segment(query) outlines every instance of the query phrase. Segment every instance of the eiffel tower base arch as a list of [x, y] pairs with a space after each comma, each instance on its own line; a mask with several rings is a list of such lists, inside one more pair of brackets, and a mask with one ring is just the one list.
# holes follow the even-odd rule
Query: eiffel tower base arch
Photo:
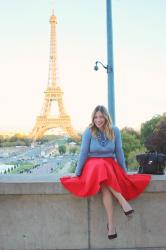
[[41, 139], [48, 130], [55, 128], [61, 128], [64, 132], [66, 134], [71, 138], [72, 138], [75, 140], [79, 140], [80, 138], [75, 130], [72, 128], [71, 123], [70, 116], [66, 115], [62, 116], [57, 117], [59, 118], [50, 118], [42, 116], [38, 116], [36, 122], [36, 123], [30, 135], [30, 137], [33, 140]]

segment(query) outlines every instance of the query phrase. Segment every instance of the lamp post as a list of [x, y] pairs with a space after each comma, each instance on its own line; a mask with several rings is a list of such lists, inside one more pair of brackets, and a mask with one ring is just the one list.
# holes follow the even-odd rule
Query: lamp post
[[98, 71], [97, 70], [99, 69], [98, 64], [100, 64], [107, 70], [108, 82], [108, 110], [110, 114], [114, 125], [115, 125], [115, 104], [114, 85], [114, 79], [113, 60], [113, 47], [112, 23], [112, 15], [111, 0], [106, 0], [106, 7], [107, 15], [106, 19], [107, 23], [107, 66], [105, 66], [102, 62], [98, 61], [95, 62], [94, 70]]

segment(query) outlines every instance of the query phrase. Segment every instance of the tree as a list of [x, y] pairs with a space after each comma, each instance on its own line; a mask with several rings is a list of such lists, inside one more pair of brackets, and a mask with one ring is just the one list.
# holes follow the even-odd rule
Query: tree
[[77, 161], [73, 161], [75, 162], [72, 162], [69, 169], [68, 170], [69, 173], [74, 173], [77, 165]]
[[78, 150], [79, 149], [75, 146], [73, 146], [69, 148], [69, 152], [72, 154], [75, 154]]
[[[121, 134], [122, 134], [123, 148], [126, 161], [127, 164], [129, 168], [130, 168], [134, 168], [135, 162], [136, 154], [143, 151], [143, 147], [140, 141], [133, 132], [131, 134], [131, 131], [127, 131], [126, 129], [122, 129]], [[132, 166], [130, 167], [130, 165], [132, 162]], [[134, 165], [133, 163], [134, 161]]]
[[58, 148], [59, 153], [61, 154], [65, 154], [66, 152], [66, 146], [64, 145], [59, 145]]
[[139, 166], [139, 164], [136, 159], [136, 155], [137, 155], [145, 153], [145, 147], [141, 147], [143, 148], [137, 148], [136, 150], [132, 151], [128, 154], [128, 160], [127, 158], [128, 168], [131, 170], [137, 170]]
[[4, 140], [4, 138], [1, 134], [0, 136], [0, 142], [1, 144]]
[[156, 151], [160, 153], [166, 154], [166, 116], [162, 118], [162, 119], [156, 127], [153, 133], [149, 135], [150, 136], [146, 138], [145, 143], [146, 148], [151, 151]]
[[122, 134], [123, 148], [124, 152], [126, 156], [127, 157], [130, 152], [142, 147], [142, 146], [139, 139], [136, 138], [136, 136], [125, 131], [124, 133], [122, 130]]
[[132, 128], [130, 127], [124, 127], [121, 131], [122, 133], [125, 132], [129, 134], [133, 135], [138, 139], [140, 139], [140, 133]]
[[157, 125], [161, 119], [161, 115], [157, 115], [153, 117], [151, 117], [153, 118], [149, 120], [144, 123], [141, 124], [141, 143], [143, 143], [144, 144], [146, 140], [154, 131]]
[[26, 137], [28, 136], [21, 134], [18, 133], [13, 136], [5, 138], [2, 141], [0, 138], [0, 146], [3, 147], [18, 146], [16, 145], [23, 146], [28, 146], [30, 145], [32, 140]]

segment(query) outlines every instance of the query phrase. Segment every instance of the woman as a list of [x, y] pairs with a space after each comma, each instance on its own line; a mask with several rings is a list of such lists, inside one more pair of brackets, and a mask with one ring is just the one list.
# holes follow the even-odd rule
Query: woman
[[107, 226], [108, 234], [108, 238], [111, 239], [117, 238], [117, 234], [113, 219], [113, 196], [114, 196], [122, 208], [126, 216], [133, 215], [134, 211], [128, 201], [135, 198], [142, 193], [150, 181], [151, 177], [150, 175], [135, 174], [131, 175], [127, 175], [127, 172], [124, 155], [122, 147], [121, 136], [119, 129], [112, 125], [111, 119], [105, 107], [103, 106], [97, 106], [92, 113], [92, 121], [89, 127], [85, 131], [83, 135], [79, 158], [75, 173], [76, 177], [63, 177], [60, 179], [65, 188], [67, 189], [75, 195], [81, 197], [86, 197], [97, 194], [101, 190], [103, 202], [106, 212], [108, 221]]

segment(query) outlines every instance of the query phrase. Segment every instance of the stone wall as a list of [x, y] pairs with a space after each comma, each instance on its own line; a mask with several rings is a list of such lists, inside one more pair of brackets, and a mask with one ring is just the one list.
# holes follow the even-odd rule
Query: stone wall
[[106, 215], [101, 200], [101, 194], [97, 194], [96, 196], [86, 199], [77, 198], [67, 192], [60, 183], [54, 181], [54, 175], [42, 175], [38, 176], [28, 175], [0, 175], [0, 250], [41, 250], [64, 249], [157, 249], [166, 249], [166, 175], [162, 176], [154, 176], [150, 184], [144, 193], [137, 199], [131, 202], [134, 209], [135, 213], [132, 219], [127, 219], [115, 200], [115, 217], [117, 228], [118, 238], [113, 240], [107, 240], [106, 219]]

